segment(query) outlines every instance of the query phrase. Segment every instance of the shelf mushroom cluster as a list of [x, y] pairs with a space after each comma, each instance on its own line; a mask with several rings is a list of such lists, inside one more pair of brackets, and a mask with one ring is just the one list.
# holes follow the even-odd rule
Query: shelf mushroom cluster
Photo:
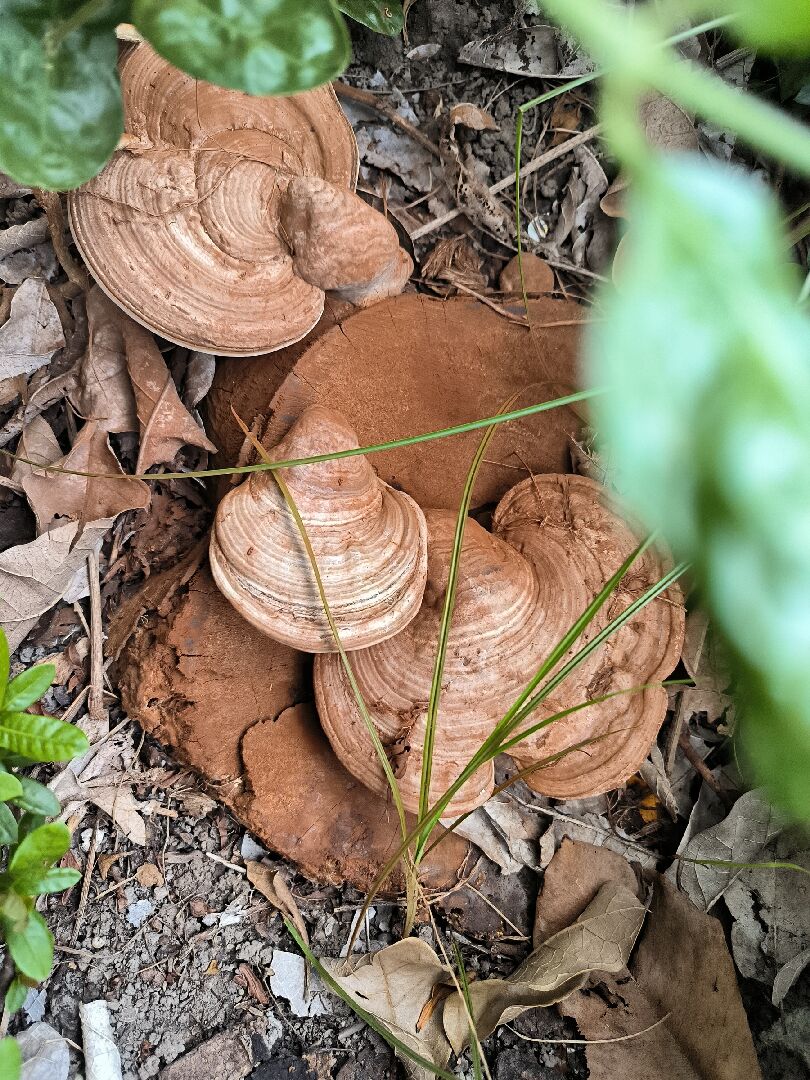
[[[494, 510], [491, 533], [471, 519], [466, 524], [455, 607], [448, 645], [433, 756], [431, 800], [447, 790], [556, 644], [639, 542], [634, 530], [607, 505], [604, 489], [584, 476], [549, 474], [527, 478], [509, 491]], [[355, 679], [392, 764], [406, 809], [417, 810], [425, 726], [438, 633], [453, 543], [455, 513], [421, 508], [407, 495], [384, 484], [361, 454], [281, 470], [305, 527], [333, 616]], [[630, 618], [549, 694], [526, 722], [526, 727], [594, 698], [599, 702], [558, 719], [517, 745], [511, 754], [522, 768], [539, 765], [526, 780], [538, 792], [560, 798], [596, 795], [620, 784], [640, 767], [666, 714], [666, 691], [657, 683], [676, 667], [685, 617], [676, 587]], [[338, 758], [365, 786], [384, 794], [387, 786], [327, 620], [303, 538], [270, 471], [257, 472], [220, 503], [210, 544], [213, 576], [226, 597], [249, 621], [272, 637], [316, 655], [313, 675], [318, 716]], [[343, 415], [320, 405], [307, 408], [272, 454], [276, 462], [358, 448], [357, 437]], [[575, 646], [589, 640], [663, 573], [661, 557], [648, 547]], [[492, 764], [482, 767], [457, 793], [447, 813], [462, 814], [484, 803], [495, 788]]]

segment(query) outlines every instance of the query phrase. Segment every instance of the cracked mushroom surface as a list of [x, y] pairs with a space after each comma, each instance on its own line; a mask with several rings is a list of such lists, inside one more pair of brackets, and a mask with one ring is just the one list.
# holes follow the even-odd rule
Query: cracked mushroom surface
[[358, 157], [354, 135], [330, 85], [287, 97], [255, 97], [195, 80], [161, 59], [146, 43], [133, 48], [120, 64], [127, 139], [99, 176], [69, 195], [70, 222], [75, 241], [98, 284], [132, 317], [168, 339], [193, 348], [231, 356], [270, 352], [300, 339], [316, 324], [324, 307], [324, 291], [298, 275], [279, 223], [280, 202], [292, 178], [304, 176], [320, 178], [350, 194], [357, 179]]
[[[399, 633], [419, 612], [427, 575], [427, 530], [424, 515], [413, 499], [381, 481], [363, 454], [280, 470], [304, 524], [319, 569], [329, 606], [345, 649], [362, 648]], [[335, 651], [336, 647], [303, 540], [271, 471], [256, 472], [220, 502], [211, 536], [210, 563], [217, 585], [238, 611], [256, 627], [277, 640], [307, 652]], [[320, 405], [308, 408], [270, 455], [277, 462], [359, 447], [355, 432], [343, 415]]]
[[[637, 535], [607, 504], [603, 488], [585, 477], [552, 474], [528, 478], [506, 494], [494, 514], [492, 535], [472, 520], [467, 522], [437, 724], [430, 801], [443, 794], [529, 681], [550, 652], [638, 543]], [[417, 808], [427, 706], [455, 521], [452, 512], [428, 510], [428, 582], [423, 606], [415, 620], [398, 636], [350, 657], [355, 677], [395, 769], [406, 809]], [[555, 721], [510, 752], [522, 769], [562, 755], [528, 775], [527, 782], [538, 792], [560, 798], [596, 795], [623, 783], [642, 764], [666, 714], [666, 691], [659, 686], [615, 697]], [[676, 666], [682, 641], [684, 617], [679, 590], [674, 586], [632, 618], [563, 682], [526, 721], [527, 727], [581, 702], [660, 680]], [[343, 765], [372, 790], [382, 791], [386, 784], [338, 658], [320, 655], [314, 668], [316, 702], [324, 729]], [[561, 664], [662, 575], [662, 558], [648, 548]], [[463, 814], [486, 801], [495, 783], [491, 764], [479, 770], [455, 796], [446, 814]]]

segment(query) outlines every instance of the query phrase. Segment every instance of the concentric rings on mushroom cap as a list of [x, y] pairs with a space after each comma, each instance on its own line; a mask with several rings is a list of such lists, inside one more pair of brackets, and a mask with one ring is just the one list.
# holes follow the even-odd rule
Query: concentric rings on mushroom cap
[[[280, 470], [304, 523], [319, 569], [329, 606], [346, 650], [362, 648], [398, 633], [416, 615], [421, 604], [427, 572], [427, 532], [424, 516], [414, 500], [382, 482], [363, 455]], [[210, 562], [218, 587], [244, 617], [273, 638], [308, 652], [334, 651], [336, 647], [301, 536], [271, 472], [259, 472], [230, 493], [220, 502], [211, 536]], [[356, 434], [342, 415], [320, 405], [307, 409], [272, 454], [274, 460], [287, 460], [358, 447]]]
[[[539, 584], [540, 602], [548, 613], [547, 631], [556, 643], [567, 631], [639, 543], [639, 535], [608, 505], [606, 491], [584, 476], [546, 474], [523, 480], [504, 496], [493, 515], [493, 532], [518, 550], [533, 567]], [[660, 685], [634, 693], [624, 693], [555, 721], [517, 746], [512, 754], [523, 768], [587, 741], [585, 746], [532, 773], [526, 782], [539, 793], [558, 798], [575, 798], [600, 794], [620, 785], [641, 766], [665, 718], [668, 694]], [[684, 613], [680, 590], [676, 584], [633, 616], [563, 680], [527, 721], [526, 727], [585, 701], [656, 682], [669, 676], [679, 660], [683, 639]], [[658, 580], [664, 572], [664, 559], [651, 547], [639, 557], [563, 662]]]
[[118, 150], [101, 174], [69, 196], [71, 228], [78, 247], [98, 284], [132, 317], [168, 339], [187, 346], [228, 355], [245, 355], [272, 351], [301, 339], [316, 323], [323, 309], [323, 292], [294, 274], [292, 258], [278, 228], [278, 202], [290, 179], [301, 175], [322, 177], [341, 188], [354, 190], [359, 159], [353, 133], [329, 85], [291, 97], [260, 98], [196, 81], [165, 62], [145, 43], [134, 48], [122, 62], [121, 76], [129, 149]]

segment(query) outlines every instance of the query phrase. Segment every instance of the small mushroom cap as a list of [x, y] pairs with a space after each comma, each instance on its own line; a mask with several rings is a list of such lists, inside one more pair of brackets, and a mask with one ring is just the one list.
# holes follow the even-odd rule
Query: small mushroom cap
[[[638, 534], [608, 506], [605, 490], [588, 477], [569, 475], [543, 475], [523, 480], [504, 496], [493, 515], [493, 532], [521, 552], [534, 568], [547, 618], [545, 629], [553, 644], [563, 636], [639, 542]], [[620, 785], [641, 766], [666, 715], [667, 691], [658, 685], [636, 693], [622, 694], [554, 722], [518, 746], [512, 754], [523, 768], [587, 740], [596, 740], [529, 775], [526, 782], [539, 793], [558, 798], [576, 798], [599, 794]], [[672, 672], [681, 653], [685, 619], [680, 590], [673, 586], [630, 619], [561, 683], [530, 717], [527, 726], [587, 700], [662, 680]], [[663, 575], [664, 559], [649, 548], [634, 564], [564, 661]]]
[[[431, 801], [443, 794], [492, 730], [532, 674], [529, 665], [543, 635], [537, 582], [531, 565], [508, 545], [471, 520], [466, 523], [457, 593], [445, 664], [432, 767]], [[415, 811], [418, 806], [425, 724], [456, 521], [453, 511], [428, 510], [428, 577], [423, 604], [417, 617], [396, 637], [350, 656], [351, 667], [364, 700], [391, 760], [405, 807]], [[387, 791], [387, 784], [339, 656], [316, 656], [314, 671], [315, 697], [322, 725], [341, 763], [365, 785], [378, 792]], [[494, 787], [494, 767], [491, 763], [476, 772], [451, 802], [447, 815], [462, 814], [485, 802]]]
[[164, 337], [192, 348], [233, 356], [269, 352], [299, 340], [315, 325], [323, 309], [323, 291], [298, 277], [277, 220], [281, 196], [293, 176], [317, 175], [346, 190], [355, 187], [359, 159], [353, 133], [330, 86], [287, 97], [255, 97], [192, 79], [160, 58], [147, 43], [135, 46], [122, 62], [121, 75], [128, 149], [118, 150], [100, 175], [69, 196], [70, 221], [76, 243], [97, 282], [129, 315]]
[[292, 249], [295, 271], [304, 280], [326, 291], [336, 291], [360, 307], [400, 293], [413, 269], [412, 259], [400, 246], [396, 231], [389, 221], [353, 192], [341, 188], [319, 177], [301, 176], [291, 180], [281, 200], [280, 217], [282, 231]]
[[[329, 605], [345, 649], [360, 649], [400, 632], [419, 610], [427, 575], [427, 534], [424, 515], [412, 498], [380, 481], [366, 457], [361, 455], [280, 470], [305, 526], [319, 569]], [[336, 649], [302, 537], [271, 472], [257, 472], [223, 499], [217, 511], [210, 546], [210, 561], [217, 586], [246, 619], [275, 639], [305, 651], [322, 652]], [[315, 405], [307, 409], [270, 455], [277, 462], [359, 447], [356, 434], [341, 413]]]

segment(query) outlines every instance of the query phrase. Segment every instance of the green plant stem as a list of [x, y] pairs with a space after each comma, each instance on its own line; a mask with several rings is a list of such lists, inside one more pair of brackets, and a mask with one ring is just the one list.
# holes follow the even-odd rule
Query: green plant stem
[[72, 14], [53, 27], [46, 35], [46, 46], [49, 52], [55, 52], [61, 44], [69, 35], [92, 19], [108, 5], [109, 0], [85, 0]]
[[591, 399], [605, 393], [605, 389], [597, 387], [575, 392], [569, 395], [490, 417], [387, 442], [296, 459], [260, 463], [251, 465], [171, 473], [147, 473], [126, 476], [66, 469], [26, 459], [0, 447], [0, 453], [10, 459], [31, 465], [48, 473], [78, 476], [89, 478], [113, 479], [123, 482], [127, 480], [160, 481], [171, 479], [205, 478], [236, 475], [246, 475], [258, 472], [271, 471], [403, 448], [434, 440], [458, 435], [517, 420], [525, 419], [543, 412]]

